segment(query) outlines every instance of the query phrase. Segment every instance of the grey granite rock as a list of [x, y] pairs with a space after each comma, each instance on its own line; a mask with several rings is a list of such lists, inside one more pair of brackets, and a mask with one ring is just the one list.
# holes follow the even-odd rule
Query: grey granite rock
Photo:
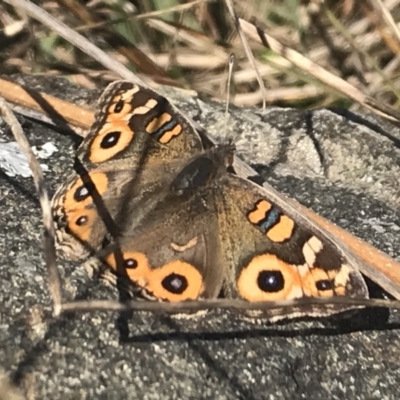
[[[48, 313], [49, 300], [41, 240], [41, 215], [33, 184], [30, 179], [6, 176], [0, 169], [0, 366], [9, 374], [11, 383], [39, 399], [329, 399], [400, 399], [400, 315], [383, 309], [364, 310], [322, 320], [289, 322], [275, 325], [249, 323], [228, 312], [217, 311], [197, 320], [175, 320], [163, 315], [98, 313], [66, 315], [54, 320]], [[179, 105], [215, 137], [229, 136], [237, 143], [239, 156], [254, 166], [274, 186], [394, 257], [400, 259], [399, 231], [400, 227], [400, 134], [398, 129], [369, 115], [362, 116], [339, 110], [303, 112], [290, 109], [272, 108], [263, 113], [255, 110], [232, 108], [227, 132], [223, 105], [206, 102], [177, 93], [172, 96]], [[20, 116], [24, 129], [32, 144], [41, 145], [50, 140], [61, 150], [45, 162], [50, 166], [46, 178], [50, 192], [54, 192], [56, 185], [64, 180], [72, 163], [76, 141]], [[79, 265], [60, 261], [65, 299], [118, 298], [114, 290], [88, 278]], [[67, 94], [67, 98], [87, 99], [93, 96], [61, 80], [24, 78], [29, 82], [56, 95]], [[0, 139], [12, 140], [5, 124], [0, 121]], [[382, 292], [372, 285], [370, 291], [379, 296]]]

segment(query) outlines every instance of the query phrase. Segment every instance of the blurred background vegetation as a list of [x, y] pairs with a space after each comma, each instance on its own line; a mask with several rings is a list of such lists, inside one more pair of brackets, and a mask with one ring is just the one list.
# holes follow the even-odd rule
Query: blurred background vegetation
[[[260, 105], [263, 99], [253, 67], [247, 58], [235, 26], [223, 0], [43, 0], [34, 2], [62, 22], [84, 35], [95, 44], [140, 75], [147, 75], [158, 82], [192, 89], [219, 99], [226, 99], [228, 60], [231, 53], [236, 54], [230, 100], [237, 105]], [[400, 35], [396, 31], [400, 15], [400, 0], [238, 0], [233, 3], [238, 16], [255, 23], [272, 37], [358, 88], [378, 101], [397, 108], [399, 100]], [[0, 3], [0, 74], [26, 73], [63, 76], [78, 84], [89, 88], [96, 87], [99, 81], [106, 82], [119, 78], [44, 26], [4, 3]], [[337, 106], [359, 108], [334, 88], [322, 83], [271, 50], [249, 40], [257, 65], [267, 89], [267, 104], [305, 108]], [[384, 11], [388, 12], [396, 23], [394, 28], [384, 19]]]

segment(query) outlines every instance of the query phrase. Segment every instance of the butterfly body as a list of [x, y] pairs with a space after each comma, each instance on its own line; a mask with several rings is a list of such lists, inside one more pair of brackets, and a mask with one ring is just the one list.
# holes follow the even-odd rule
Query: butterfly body
[[99, 111], [92, 129], [78, 151], [78, 161], [83, 171], [80, 176], [74, 173], [57, 192], [53, 200], [54, 219], [58, 233], [58, 245], [69, 257], [90, 255], [116, 273], [124, 276], [148, 298], [172, 302], [201, 299], [211, 299], [220, 296], [247, 300], [251, 302], [338, 296], [367, 297], [368, 293], [363, 278], [329, 239], [296, 221], [296, 216], [271, 201], [265, 189], [250, 181], [236, 175], [232, 169], [234, 147], [229, 144], [206, 149], [193, 126], [161, 96], [152, 91], [127, 82], [118, 82], [111, 85], [99, 101]]

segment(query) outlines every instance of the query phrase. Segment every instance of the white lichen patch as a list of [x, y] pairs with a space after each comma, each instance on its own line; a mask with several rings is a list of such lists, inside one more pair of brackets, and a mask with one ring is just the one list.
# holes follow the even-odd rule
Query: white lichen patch
[[[18, 144], [15, 142], [5, 142], [0, 139], [0, 168], [7, 176], [12, 177], [17, 176], [28, 177], [32, 176], [27, 159], [20, 149]], [[49, 158], [53, 153], [58, 151], [57, 147], [52, 142], [48, 142], [39, 147], [33, 146], [32, 149], [37, 158], [44, 159]], [[45, 164], [41, 164], [43, 171], [48, 171], [49, 167]]]

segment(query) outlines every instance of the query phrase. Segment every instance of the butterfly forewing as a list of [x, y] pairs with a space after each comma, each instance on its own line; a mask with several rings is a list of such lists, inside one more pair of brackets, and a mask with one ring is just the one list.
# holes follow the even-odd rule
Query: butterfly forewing
[[[128, 82], [120, 81], [110, 85], [100, 98], [94, 122], [88, 134], [78, 150], [76, 170], [57, 191], [53, 199], [53, 217], [57, 232], [57, 245], [63, 254], [72, 259], [82, 259], [100, 249], [107, 232], [113, 237], [119, 234], [119, 230], [126, 224], [132, 229], [163, 195], [159, 195], [166, 189], [174, 173], [176, 163], [189, 159], [203, 148], [200, 137], [183, 116], [175, 112], [170, 103], [163, 97], [150, 90]], [[131, 215], [127, 222], [126, 214], [128, 210]]]

